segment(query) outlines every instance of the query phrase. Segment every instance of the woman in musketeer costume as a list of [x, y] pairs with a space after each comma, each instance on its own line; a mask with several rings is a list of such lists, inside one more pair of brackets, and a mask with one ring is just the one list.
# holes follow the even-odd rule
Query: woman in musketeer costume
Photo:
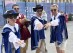
[[16, 22], [16, 17], [18, 16], [18, 12], [17, 14], [14, 10], [8, 10], [10, 11], [6, 11], [4, 15], [3, 14], [4, 17], [7, 21], [7, 23], [3, 28], [2, 34], [4, 41], [5, 53], [20, 53], [20, 47], [24, 47], [25, 45], [24, 41], [22, 40], [20, 40], [20, 32], [18, 24], [14, 23]]

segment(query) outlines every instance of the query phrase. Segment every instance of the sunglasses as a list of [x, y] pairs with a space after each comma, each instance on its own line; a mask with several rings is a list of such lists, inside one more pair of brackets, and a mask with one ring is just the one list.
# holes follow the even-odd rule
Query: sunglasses
[[18, 9], [19, 11], [19, 8], [14, 8], [15, 10]]
[[51, 11], [56, 11], [58, 9], [51, 9]]
[[35, 12], [42, 12], [44, 10], [40, 9], [42, 10], [38, 10]]

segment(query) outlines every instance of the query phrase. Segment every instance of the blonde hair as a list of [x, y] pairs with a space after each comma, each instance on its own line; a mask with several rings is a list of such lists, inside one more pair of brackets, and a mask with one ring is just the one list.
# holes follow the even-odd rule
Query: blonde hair
[[58, 9], [58, 5], [57, 4], [53, 4], [52, 6], [56, 6]]
[[53, 4], [52, 6], [51, 4], [51, 9], [56, 8], [54, 9], [58, 9], [58, 5], [57, 4]]

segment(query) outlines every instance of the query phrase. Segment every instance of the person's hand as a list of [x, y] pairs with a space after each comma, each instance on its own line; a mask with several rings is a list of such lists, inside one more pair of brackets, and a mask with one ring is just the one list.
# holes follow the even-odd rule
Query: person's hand
[[16, 43], [19, 45], [20, 45], [25, 41], [21, 40], [18, 40]]
[[25, 47], [26, 43], [25, 45], [24, 40], [21, 40], [20, 43], [21, 43], [20, 47]]
[[45, 29], [51, 26], [51, 23], [50, 22], [46, 24], [44, 26]]
[[26, 43], [25, 45], [24, 40], [18, 40], [18, 42], [16, 42], [19, 46], [24, 47], [25, 47]]

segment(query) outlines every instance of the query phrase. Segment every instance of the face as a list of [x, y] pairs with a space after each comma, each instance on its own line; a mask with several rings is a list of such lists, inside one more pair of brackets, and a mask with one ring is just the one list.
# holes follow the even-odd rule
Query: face
[[39, 16], [43, 15], [42, 14], [42, 11], [44, 10], [41, 9], [39, 9], [36, 11]]
[[57, 15], [58, 9], [58, 7], [56, 6], [51, 6], [51, 11], [52, 15]]
[[19, 12], [19, 6], [13, 6], [13, 9], [17, 12]]
[[10, 25], [14, 25], [16, 21], [16, 18], [13, 16], [9, 18], [7, 18], [8, 22]]

